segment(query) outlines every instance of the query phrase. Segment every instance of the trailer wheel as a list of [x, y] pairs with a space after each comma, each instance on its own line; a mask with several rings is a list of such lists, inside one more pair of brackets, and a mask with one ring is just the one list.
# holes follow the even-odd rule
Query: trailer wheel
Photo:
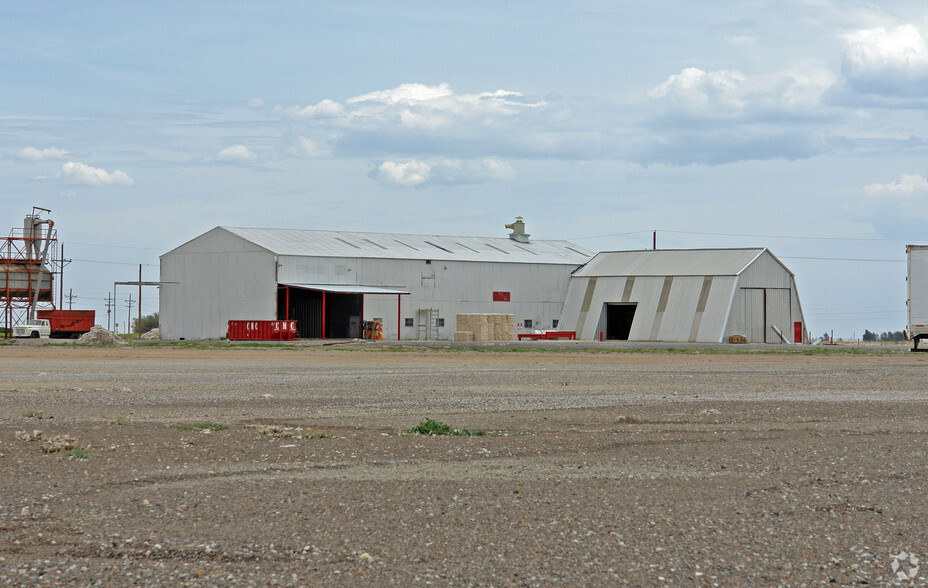
[[39, 338], [40, 335], [38, 331], [32, 331], [31, 336], [31, 338]]

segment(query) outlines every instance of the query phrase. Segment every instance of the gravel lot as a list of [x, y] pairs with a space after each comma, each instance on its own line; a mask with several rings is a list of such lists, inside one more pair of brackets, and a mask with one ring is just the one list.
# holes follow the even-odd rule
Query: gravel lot
[[[683, 352], [621, 352], [612, 348], [531, 344], [471, 350], [371, 344], [284, 347], [132, 345], [118, 348], [0, 343], [0, 585], [459, 585], [528, 586], [608, 584], [714, 586], [838, 584], [925, 585], [928, 576], [928, 476], [928, 353], [720, 353], [704, 346]], [[482, 436], [424, 436], [405, 433], [425, 417], [487, 433]], [[75, 445], [85, 458], [66, 456], [61, 445]], [[228, 428], [198, 430], [206, 422]]]

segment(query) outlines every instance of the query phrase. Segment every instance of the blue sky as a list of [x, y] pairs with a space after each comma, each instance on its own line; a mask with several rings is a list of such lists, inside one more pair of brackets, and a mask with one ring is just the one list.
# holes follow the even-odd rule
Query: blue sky
[[[157, 280], [157, 256], [217, 225], [493, 236], [505, 236], [504, 224], [521, 214], [534, 238], [571, 240], [593, 251], [648, 248], [656, 229], [659, 248], [768, 247], [795, 272], [810, 330], [846, 337], [905, 328], [905, 243], [928, 243], [928, 170], [925, 165], [928, 104], [928, 6], [915, 0], [871, 3], [814, 1], [764, 2], [474, 2], [453, 7], [433, 2], [157, 2], [4, 2], [0, 8], [0, 198], [9, 231], [35, 206], [51, 209], [69, 264], [64, 285], [76, 295], [73, 305], [102, 312], [113, 282], [135, 280], [142, 263], [144, 280]], [[157, 311], [156, 292], [143, 290], [143, 313]]]

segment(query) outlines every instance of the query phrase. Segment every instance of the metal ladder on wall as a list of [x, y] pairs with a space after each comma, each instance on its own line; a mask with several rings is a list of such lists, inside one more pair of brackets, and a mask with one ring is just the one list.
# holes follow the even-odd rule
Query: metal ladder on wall
[[438, 338], [439, 332], [439, 309], [424, 309], [420, 308], [418, 312], [417, 335], [417, 340], [434, 340]]

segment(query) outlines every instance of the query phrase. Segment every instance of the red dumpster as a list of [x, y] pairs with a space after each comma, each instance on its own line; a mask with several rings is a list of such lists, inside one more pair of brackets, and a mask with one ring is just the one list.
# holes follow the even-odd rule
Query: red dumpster
[[242, 340], [273, 341], [278, 340], [291, 341], [295, 339], [296, 333], [296, 321], [276, 320], [229, 320], [227, 336], [228, 340]]

